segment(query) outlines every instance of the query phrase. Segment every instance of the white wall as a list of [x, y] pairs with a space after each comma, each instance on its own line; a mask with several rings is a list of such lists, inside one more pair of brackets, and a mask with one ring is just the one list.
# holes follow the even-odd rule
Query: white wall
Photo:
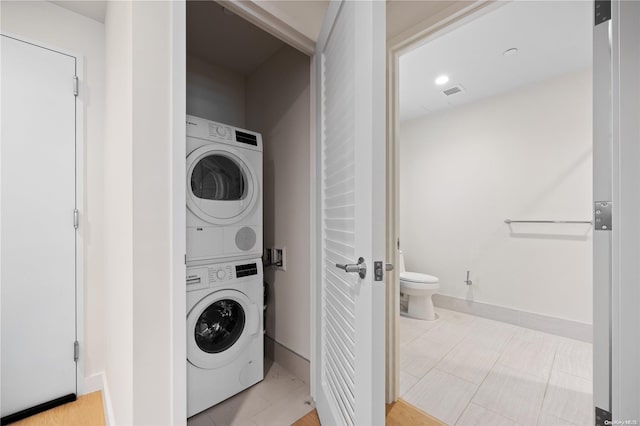
[[246, 129], [245, 110], [245, 78], [242, 74], [214, 65], [192, 56], [187, 56], [187, 114], [240, 127]]
[[[184, 386], [175, 383], [186, 373], [173, 371], [177, 364], [186, 367], [184, 362], [173, 363], [177, 345], [184, 348], [185, 334], [175, 332], [174, 318], [183, 325], [186, 317], [184, 293], [182, 299], [175, 301], [175, 285], [184, 291], [184, 281], [173, 282], [174, 272], [184, 278], [183, 252], [184, 244], [173, 244], [173, 204], [174, 142], [172, 133], [175, 117], [183, 126], [184, 116], [174, 115], [174, 100], [184, 114], [184, 102], [173, 98], [173, 83], [183, 87], [184, 81], [173, 73], [173, 20], [174, 4], [170, 2], [108, 2], [106, 21], [107, 57], [107, 148], [105, 156], [106, 190], [107, 195], [105, 232], [108, 237], [105, 248], [107, 264], [105, 305], [107, 320], [107, 380], [110, 388], [116, 424], [164, 425], [181, 423], [180, 416], [173, 413], [184, 412]], [[184, 164], [184, 150], [177, 162]], [[182, 252], [176, 258], [174, 248]], [[177, 143], [185, 144], [183, 136]], [[178, 267], [172, 263], [178, 258]]]
[[84, 140], [84, 204], [81, 208], [81, 230], [84, 240], [83, 254], [84, 258], [84, 337], [82, 341], [81, 356], [84, 360], [84, 370], [79, 373], [86, 377], [103, 371], [105, 362], [104, 352], [107, 348], [105, 344], [103, 299], [104, 295], [103, 277], [104, 271], [104, 234], [103, 230], [104, 216], [104, 170], [103, 166], [104, 144], [104, 57], [105, 51], [104, 24], [85, 17], [45, 1], [2, 1], [0, 5], [1, 11], [1, 31], [7, 33], [79, 55], [84, 64], [84, 77], [80, 87], [80, 98], [83, 103], [84, 126], [82, 135]]
[[[172, 2], [145, 2], [133, 1], [133, 93], [133, 279], [133, 388], [134, 406], [133, 419], [135, 425], [172, 425], [173, 387], [173, 314], [186, 323], [185, 298], [180, 311], [174, 312], [171, 305], [174, 284], [184, 289], [184, 269], [181, 281], [174, 283], [172, 279], [172, 223], [171, 218], [173, 198], [171, 177], [173, 168], [172, 147], [172, 24], [171, 18]], [[183, 345], [185, 341], [176, 336], [176, 343]], [[175, 202], [185, 203], [185, 197]], [[184, 163], [184, 155], [178, 161]]]
[[[592, 215], [592, 122], [591, 71], [579, 71], [475, 103], [401, 123], [400, 152], [401, 247], [404, 251], [408, 270], [431, 274], [440, 277], [442, 294], [585, 323], [592, 324], [592, 234], [590, 225], [505, 225], [503, 219], [555, 219], [590, 220]], [[472, 287], [464, 285], [466, 270], [471, 270]]]
[[262, 133], [264, 142], [264, 247], [286, 247], [287, 259], [287, 271], [266, 270], [265, 278], [270, 285], [270, 290], [266, 323], [268, 336], [305, 358], [310, 358], [310, 177], [310, 58], [286, 45], [259, 67], [247, 78], [247, 127]]
[[103, 302], [105, 311], [105, 339], [106, 375], [113, 407], [114, 424], [133, 424], [133, 332], [132, 328], [133, 314], [133, 219], [132, 214], [133, 204], [132, 125], [132, 68], [133, 64], [132, 45], [132, 4], [128, 2], [109, 2], [105, 19], [106, 37], [106, 145], [104, 158], [105, 180], [105, 295]]

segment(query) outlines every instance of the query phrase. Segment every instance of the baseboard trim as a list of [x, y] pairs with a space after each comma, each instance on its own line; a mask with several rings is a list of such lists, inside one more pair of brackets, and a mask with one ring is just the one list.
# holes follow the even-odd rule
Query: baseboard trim
[[308, 384], [310, 383], [310, 361], [266, 335], [265, 336], [265, 356], [277, 363], [295, 375], [299, 379]]
[[454, 297], [440, 294], [434, 294], [433, 299], [434, 305], [442, 308], [470, 314], [544, 332], [587, 342], [592, 343], [593, 339], [593, 326], [590, 324], [513, 309]]
[[84, 378], [84, 385], [83, 394], [88, 394], [97, 391], [101, 391], [105, 418], [105, 424], [108, 426], [115, 425], [112, 405], [107, 381], [104, 372], [100, 372]]

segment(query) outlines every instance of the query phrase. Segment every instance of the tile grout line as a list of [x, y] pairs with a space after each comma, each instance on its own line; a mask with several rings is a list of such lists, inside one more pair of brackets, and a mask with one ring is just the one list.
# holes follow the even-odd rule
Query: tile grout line
[[[414, 387], [427, 375], [433, 370], [436, 369], [439, 371], [453, 376], [469, 383], [471, 383], [450, 373], [448, 373], [437, 368], [437, 366], [443, 359], [463, 342], [467, 338], [469, 333], [467, 333], [459, 342], [452, 346], [450, 350], [437, 360], [433, 367], [428, 370], [425, 373], [411, 388], [407, 390], [405, 394], [409, 392], [410, 389]], [[442, 319], [443, 323], [436, 327], [430, 330], [428, 330], [426, 334], [430, 331], [436, 329], [440, 327], [444, 324], [445, 319]], [[437, 341], [434, 342], [438, 343]], [[457, 423], [457, 418], [456, 421]]]
[[[412, 343], [429, 332], [442, 326], [442, 323], [437, 325], [432, 328], [428, 329], [422, 331], [422, 333], [416, 336], [412, 339], [409, 341], [399, 346], [405, 346], [410, 344], [411, 343]], [[421, 327], [417, 326], [411, 325], [414, 327], [419, 328]], [[402, 348], [403, 347], [399, 348], [402, 349]], [[409, 318], [411, 317], [406, 317]]]
[[536, 419], [536, 426], [538, 423], [541, 415], [543, 411], [544, 403], [544, 402], [546, 398], [549, 386], [551, 374], [553, 370], [553, 367], [556, 361], [558, 349], [559, 344], [557, 342], [555, 345], [553, 361], [552, 362], [546, 382], [545, 389], [538, 413], [538, 415]]
[[[482, 327], [482, 322], [478, 322], [475, 316], [462, 313], [470, 331], [466, 332], [463, 337], [441, 356], [437, 358], [433, 367], [429, 368], [422, 377], [417, 377], [409, 373], [406, 374], [418, 379], [412, 386], [405, 391], [405, 395], [412, 389], [427, 375], [435, 370], [441, 373], [449, 375], [466, 383], [476, 386], [475, 391], [455, 420], [454, 425], [459, 422], [472, 403], [490, 412], [515, 422], [518, 421], [500, 412], [473, 401], [491, 373], [499, 366], [512, 370], [538, 380], [542, 379], [544, 390], [541, 401], [534, 414], [536, 424], [540, 421], [543, 411], [544, 403], [549, 392], [551, 374], [555, 372], [586, 382], [594, 382], [588, 378], [559, 369], [558, 362], [560, 351], [561, 341], [554, 339], [555, 335], [538, 330], [534, 330], [518, 325], [509, 324], [516, 328], [496, 352], [491, 346], [482, 348], [493, 351], [497, 356], [481, 382], [478, 385], [452, 372], [445, 371], [438, 367], [451, 353], [458, 349], [464, 344], [469, 342], [474, 328]], [[553, 349], [552, 361], [546, 374], [540, 375], [507, 367], [500, 362], [508, 346], [517, 338], [519, 333], [528, 330], [534, 331], [545, 339], [551, 338]], [[447, 324], [455, 326], [459, 324], [447, 318], [443, 323], [417, 336], [412, 342]], [[561, 416], [554, 416], [563, 421], [572, 422], [576, 419], [567, 419]], [[493, 323], [503, 324], [501, 321], [489, 320]], [[568, 354], [570, 363], [572, 358]]]
[[[550, 371], [550, 375], [555, 371], [557, 373], [564, 374], [568, 376], [586, 381], [592, 384], [594, 381], [569, 373], [565, 372], [561, 370], [554, 368], [558, 353], [557, 350], [554, 357], [554, 361], [552, 367]], [[553, 416], [559, 419], [572, 424], [577, 424], [574, 419], [568, 419], [558, 414], [546, 413]], [[542, 409], [544, 406], [544, 400], [546, 397], [549, 381], [550, 383], [550, 377], [549, 375], [549, 380], [545, 389], [545, 394], [543, 400], [543, 404], [539, 412], [541, 414], [546, 411]], [[594, 396], [591, 394], [592, 398]]]
[[[416, 382], [407, 389], [406, 390], [404, 394], [406, 394], [422, 379], [405, 372], [405, 374], [410, 375], [415, 378], [417, 379]], [[405, 395], [400, 395], [400, 397], [403, 397]], [[426, 376], [426, 373], [425, 374]]]
[[[504, 350], [515, 336], [516, 332], [514, 332], [509, 338], [498, 354], [498, 356], [479, 385], [469, 401], [456, 420], [454, 424], [457, 424], [461, 417], [468, 408], [477, 394], [479, 390], [493, 370], [504, 352]], [[477, 405], [502, 416], [513, 420], [508, 417], [501, 414], [487, 407], [477, 404]]]

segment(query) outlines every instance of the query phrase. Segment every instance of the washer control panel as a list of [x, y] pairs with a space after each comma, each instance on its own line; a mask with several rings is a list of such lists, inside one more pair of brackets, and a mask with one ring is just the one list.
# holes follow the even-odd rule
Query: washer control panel
[[192, 266], [187, 268], [186, 284], [187, 292], [219, 286], [232, 288], [234, 285], [233, 281], [240, 281], [247, 278], [256, 279], [259, 275], [258, 282], [261, 283], [262, 269], [262, 263], [260, 259], [249, 261], [239, 261], [215, 264], [207, 264], [199, 266]]
[[231, 265], [225, 264], [221, 265], [213, 265], [209, 267], [209, 278], [211, 283], [215, 283], [227, 281], [234, 279], [233, 269]]

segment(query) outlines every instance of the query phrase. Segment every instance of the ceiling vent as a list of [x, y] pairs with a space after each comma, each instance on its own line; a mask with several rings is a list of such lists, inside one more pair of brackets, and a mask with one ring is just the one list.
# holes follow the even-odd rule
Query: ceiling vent
[[443, 94], [447, 96], [450, 96], [463, 92], [463, 90], [462, 86], [458, 85], [449, 88], [442, 91]]

